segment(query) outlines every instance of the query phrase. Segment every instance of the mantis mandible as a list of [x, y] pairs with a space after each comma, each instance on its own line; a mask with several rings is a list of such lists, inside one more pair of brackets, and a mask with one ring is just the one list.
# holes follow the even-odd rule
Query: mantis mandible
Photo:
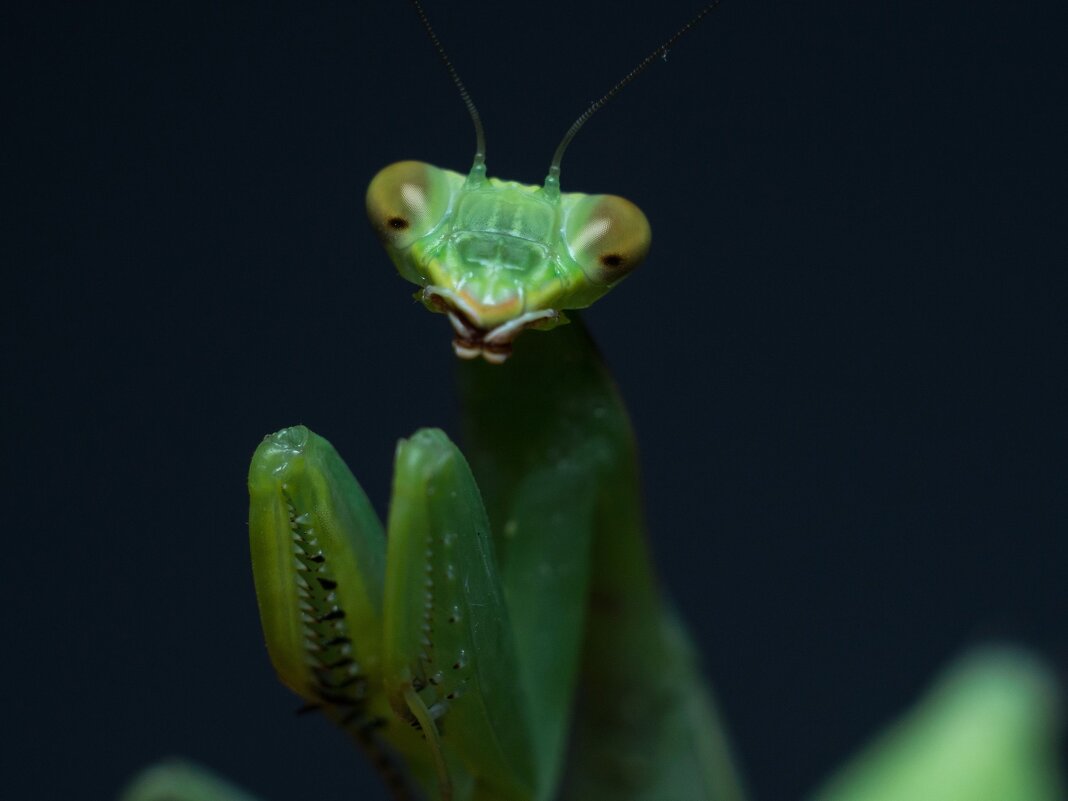
[[[389, 516], [384, 528], [353, 476], [328, 441], [302, 427], [286, 428], [263, 440], [249, 470], [251, 550], [255, 584], [268, 652], [282, 682], [351, 735], [379, 769], [393, 797], [469, 801], [742, 801], [745, 794], [686, 632], [659, 591], [645, 543], [634, 440], [623, 403], [580, 320], [564, 313], [592, 305], [641, 263], [650, 248], [650, 226], [639, 208], [622, 197], [561, 192], [560, 169], [563, 152], [584, 121], [718, 5], [709, 4], [576, 121], [557, 149], [542, 187], [487, 177], [484, 138], [478, 113], [417, 0], [411, 0], [474, 119], [477, 153], [467, 175], [408, 160], [380, 170], [367, 189], [367, 214], [400, 274], [420, 287], [415, 296], [428, 308], [448, 317], [460, 366], [467, 458], [441, 430], [422, 429], [397, 446]], [[159, 787], [188, 799], [237, 797], [234, 790], [164, 776]], [[830, 798], [866, 799], [849, 788]], [[519, 337], [529, 328], [553, 333]]]

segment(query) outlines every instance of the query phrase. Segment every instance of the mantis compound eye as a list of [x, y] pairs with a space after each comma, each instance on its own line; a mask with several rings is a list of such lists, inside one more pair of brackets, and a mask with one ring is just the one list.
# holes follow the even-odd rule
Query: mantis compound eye
[[566, 243], [573, 257], [588, 278], [597, 284], [612, 285], [630, 273], [645, 257], [650, 247], [651, 231], [647, 218], [637, 206], [624, 198], [612, 195], [595, 195], [580, 198], [568, 214], [565, 226]]
[[447, 212], [450, 199], [450, 188], [444, 171], [423, 162], [401, 161], [390, 165], [378, 172], [369, 185], [366, 197], [366, 207], [371, 222], [383, 243], [398, 249], [404, 249], [436, 228]]

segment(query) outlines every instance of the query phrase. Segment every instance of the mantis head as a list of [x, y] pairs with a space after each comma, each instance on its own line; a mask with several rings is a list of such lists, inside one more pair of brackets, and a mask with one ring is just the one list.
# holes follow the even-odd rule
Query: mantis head
[[447, 314], [455, 332], [454, 349], [461, 358], [483, 358], [498, 364], [509, 356], [513, 339], [525, 328], [549, 328], [566, 321], [561, 311], [589, 306], [641, 263], [650, 247], [650, 225], [639, 207], [619, 196], [560, 193], [551, 176], [543, 188], [485, 177], [485, 166], [478, 160], [468, 176], [415, 161], [401, 161], [386, 167], [373, 178], [367, 193], [368, 217], [401, 275], [423, 288], [416, 296], [431, 310]]
[[576, 119], [556, 149], [543, 187], [486, 177], [485, 138], [479, 113], [433, 29], [419, 0], [410, 0], [470, 114], [477, 135], [474, 163], [467, 176], [417, 161], [399, 161], [379, 171], [368, 188], [366, 202], [371, 222], [401, 275], [421, 287], [416, 296], [427, 308], [447, 315], [454, 330], [454, 349], [461, 358], [483, 357], [493, 364], [507, 360], [515, 337], [526, 328], [548, 329], [566, 321], [563, 310], [588, 307], [631, 272], [646, 256], [652, 239], [648, 220], [637, 206], [618, 196], [560, 192], [560, 166], [565, 150], [586, 121], [642, 72], [662, 57], [720, 3], [713, 0]]

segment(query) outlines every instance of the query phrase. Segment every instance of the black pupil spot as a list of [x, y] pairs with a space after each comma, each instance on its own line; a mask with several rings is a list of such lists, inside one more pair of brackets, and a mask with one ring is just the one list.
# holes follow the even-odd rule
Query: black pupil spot
[[409, 223], [404, 217], [395, 216], [388, 219], [387, 223], [390, 228], [396, 230], [403, 230], [409, 227]]
[[621, 255], [612, 253], [612, 254], [601, 255], [600, 260], [603, 266], [611, 268], [615, 268], [619, 267], [624, 263], [624, 259]]

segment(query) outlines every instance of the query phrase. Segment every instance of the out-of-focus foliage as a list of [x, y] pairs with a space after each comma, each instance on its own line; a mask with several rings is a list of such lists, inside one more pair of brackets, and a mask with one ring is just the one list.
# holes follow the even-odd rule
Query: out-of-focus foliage
[[952, 667], [912, 712], [887, 731], [813, 797], [813, 801], [1057, 801], [1064, 797], [1057, 757], [1057, 696], [1052, 678], [1032, 657], [1009, 649], [990, 649], [971, 654]]

